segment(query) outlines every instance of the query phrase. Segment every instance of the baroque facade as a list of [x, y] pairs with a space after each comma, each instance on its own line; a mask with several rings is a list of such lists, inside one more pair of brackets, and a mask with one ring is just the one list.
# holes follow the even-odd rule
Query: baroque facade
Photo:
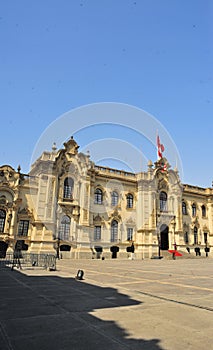
[[147, 171], [138, 174], [96, 165], [90, 160], [90, 156], [78, 152], [78, 145], [72, 137], [69, 141], [64, 144], [64, 148], [57, 151], [55, 146], [50, 153], [45, 151], [35, 162], [32, 166], [29, 174], [22, 174], [20, 167], [16, 171], [9, 165], [0, 166], [0, 256], [4, 257], [6, 253], [12, 252], [16, 249], [25, 250], [30, 253], [51, 253], [64, 258], [127, 258], [130, 245], [134, 241], [135, 257], [139, 259], [148, 258], [159, 255], [175, 246], [181, 251], [199, 248], [203, 254], [206, 249], [212, 250], [213, 242], [213, 188], [202, 188], [181, 183], [177, 169], [171, 169], [166, 159], [162, 157], [154, 163], [148, 162]]

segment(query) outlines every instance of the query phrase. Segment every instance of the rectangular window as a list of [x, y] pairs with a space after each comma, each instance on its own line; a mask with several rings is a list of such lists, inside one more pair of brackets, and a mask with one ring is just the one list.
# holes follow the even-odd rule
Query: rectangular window
[[182, 202], [182, 213], [183, 215], [187, 215], [187, 210], [186, 203], [184, 202]]
[[185, 232], [184, 235], [184, 240], [187, 245], [189, 243], [188, 232]]
[[94, 240], [97, 240], [95, 241], [100, 240], [101, 240], [101, 226], [95, 226], [94, 229]]
[[4, 231], [5, 220], [6, 216], [6, 212], [4, 210], [0, 210], [0, 232], [3, 233]]
[[0, 232], [3, 233], [4, 231], [5, 219], [4, 218], [0, 218]]
[[27, 220], [21, 220], [19, 221], [18, 232], [18, 236], [26, 236], [28, 235], [29, 221]]
[[204, 243], [207, 244], [208, 242], [208, 235], [205, 231], [204, 233]]
[[133, 239], [133, 228], [129, 227], [127, 229], [127, 240], [129, 241]]
[[133, 208], [133, 195], [132, 194], [128, 194], [127, 197], [127, 208]]
[[64, 199], [72, 199], [72, 188], [68, 186], [65, 186], [64, 189]]
[[196, 215], [196, 206], [194, 203], [192, 206], [192, 216], [195, 217]]
[[194, 244], [198, 244], [198, 232], [196, 227], [194, 227]]

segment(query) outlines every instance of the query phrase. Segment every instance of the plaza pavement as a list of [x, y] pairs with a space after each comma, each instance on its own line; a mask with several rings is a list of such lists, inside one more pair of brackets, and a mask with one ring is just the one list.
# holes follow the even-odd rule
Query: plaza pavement
[[[213, 349], [212, 335], [213, 323], [213, 259], [209, 258], [202, 259], [150, 260], [58, 260], [56, 271], [48, 271], [35, 268], [23, 268], [23, 270], [4, 268], [0, 268], [0, 350], [93, 350], [98, 349], [123, 350], [127, 349], [176, 350]], [[84, 281], [75, 281], [78, 269], [82, 269], [84, 273]]]

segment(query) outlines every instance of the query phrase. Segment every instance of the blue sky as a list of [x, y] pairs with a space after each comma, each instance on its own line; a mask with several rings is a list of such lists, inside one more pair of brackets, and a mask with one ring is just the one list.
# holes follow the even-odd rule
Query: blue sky
[[[60, 116], [71, 109], [97, 102], [117, 102], [135, 106], [149, 113], [159, 120], [172, 137], [179, 151], [183, 166], [184, 177], [183, 181], [190, 184], [210, 187], [213, 179], [212, 145], [213, 79], [213, 3], [209, 0], [138, 0], [134, 1], [124, 0], [36, 0], [14, 0], [1, 2], [0, 13], [0, 99], [1, 130], [0, 147], [0, 164], [9, 164], [16, 168], [20, 162], [23, 172], [28, 172], [32, 154], [37, 141], [46, 128]], [[110, 136], [111, 130], [102, 130], [97, 126], [75, 135], [80, 146], [84, 146], [98, 135]], [[156, 151], [147, 149], [146, 157], [155, 161]], [[141, 139], [141, 146], [146, 150], [145, 140]], [[128, 142], [135, 143], [134, 135]]]

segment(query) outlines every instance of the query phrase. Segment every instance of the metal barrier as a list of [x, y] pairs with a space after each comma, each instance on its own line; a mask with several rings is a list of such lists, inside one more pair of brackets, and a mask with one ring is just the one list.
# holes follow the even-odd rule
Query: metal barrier
[[23, 267], [30, 268], [37, 268], [35, 267], [52, 270], [56, 270], [56, 256], [51, 254], [43, 254], [25, 253], [21, 252], [19, 256], [17, 256], [11, 253], [12, 254], [6, 254], [6, 258], [0, 258], [0, 268], [4, 267], [8, 267], [12, 268], [16, 266], [18, 267], [25, 268]]

